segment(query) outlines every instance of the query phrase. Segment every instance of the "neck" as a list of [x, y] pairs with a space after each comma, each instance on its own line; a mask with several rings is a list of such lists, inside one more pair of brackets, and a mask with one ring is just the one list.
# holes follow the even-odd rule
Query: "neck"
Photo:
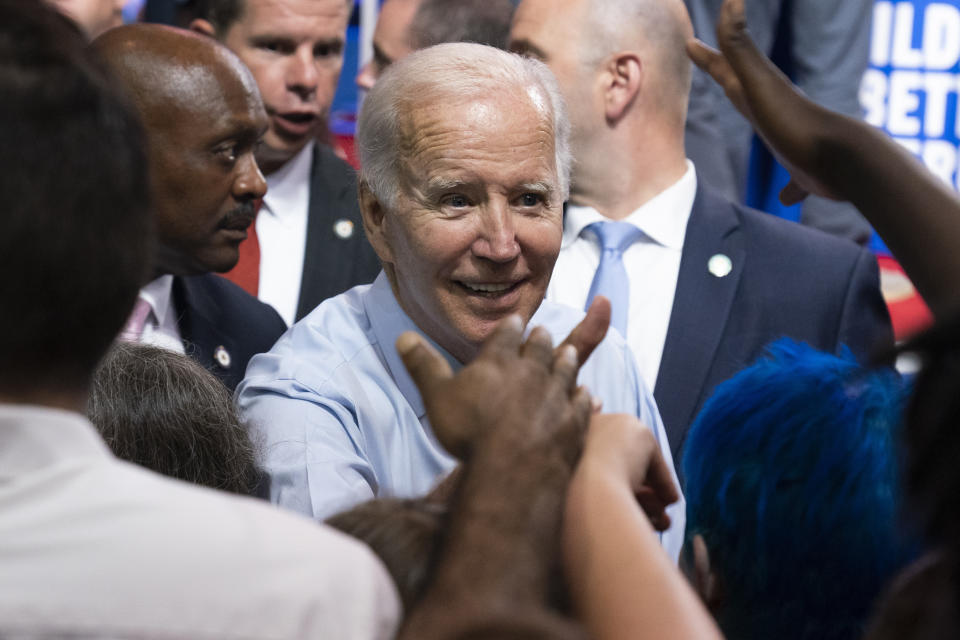
[[578, 157], [571, 192], [570, 201], [574, 204], [592, 207], [606, 217], [616, 220], [624, 218], [682, 178], [687, 169], [682, 130], [678, 133], [652, 118], [646, 118], [650, 125], [645, 126], [630, 122], [622, 122], [608, 129], [602, 140], [597, 139], [592, 149]]

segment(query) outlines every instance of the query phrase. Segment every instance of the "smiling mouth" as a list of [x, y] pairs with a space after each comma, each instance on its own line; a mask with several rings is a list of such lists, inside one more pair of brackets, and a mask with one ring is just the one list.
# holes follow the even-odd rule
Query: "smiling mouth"
[[488, 297], [497, 297], [510, 292], [520, 285], [520, 281], [512, 283], [468, 283], [457, 280], [457, 284], [472, 294]]

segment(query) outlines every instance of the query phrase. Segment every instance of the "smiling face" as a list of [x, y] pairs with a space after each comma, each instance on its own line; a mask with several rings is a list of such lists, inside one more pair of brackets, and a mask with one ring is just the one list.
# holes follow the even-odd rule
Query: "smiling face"
[[254, 159], [254, 151], [267, 126], [267, 118], [252, 78], [237, 62], [235, 67], [221, 65], [187, 68], [179, 79], [188, 90], [176, 100], [158, 100], [143, 113], [148, 134], [150, 169], [154, 192], [158, 239], [157, 272], [183, 275], [229, 270], [237, 263], [239, 246], [255, 216], [254, 202], [266, 193], [266, 183]]
[[333, 99], [342, 64], [346, 29], [352, 3], [341, 0], [246, 0], [244, 13], [225, 33], [223, 42], [241, 58], [256, 78], [269, 118], [269, 130], [264, 140], [265, 146], [258, 154], [265, 172], [272, 172], [292, 157], [320, 132]]
[[[368, 233], [383, 262], [401, 306], [426, 334], [464, 363], [469, 360], [501, 319], [516, 312], [527, 322], [542, 302], [561, 243], [562, 202], [555, 160], [552, 118], [521, 90], [498, 96], [454, 101], [422, 101], [406, 110], [408, 116], [401, 122], [402, 140], [400, 175], [401, 189], [391, 210], [382, 210], [367, 191], [362, 198]], [[548, 103], [538, 93], [538, 104]]]

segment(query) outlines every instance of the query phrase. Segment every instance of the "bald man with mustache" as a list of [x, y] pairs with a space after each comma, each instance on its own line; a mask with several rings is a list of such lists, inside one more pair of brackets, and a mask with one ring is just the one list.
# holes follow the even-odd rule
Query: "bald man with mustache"
[[266, 192], [266, 183], [253, 156], [267, 128], [266, 114], [254, 78], [234, 54], [213, 40], [189, 32], [156, 25], [135, 25], [114, 29], [101, 36], [93, 45], [120, 81], [140, 115], [147, 133], [149, 169], [153, 191], [157, 242], [151, 280], [142, 287], [137, 305], [123, 334], [124, 339], [153, 344], [190, 355], [220, 378], [232, 390], [242, 377], [248, 361], [254, 354], [268, 350], [286, 327], [272, 307], [258, 301], [237, 286], [212, 274], [230, 270], [238, 261], [238, 248], [255, 216], [258, 204]]

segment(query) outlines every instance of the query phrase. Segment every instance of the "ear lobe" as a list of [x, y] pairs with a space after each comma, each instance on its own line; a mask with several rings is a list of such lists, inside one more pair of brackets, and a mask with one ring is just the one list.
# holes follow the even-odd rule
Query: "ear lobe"
[[208, 21], [203, 19], [198, 18], [191, 21], [189, 29], [194, 32], [211, 37], [215, 37], [215, 30], [212, 24]]
[[607, 83], [605, 89], [605, 110], [606, 118], [611, 122], [619, 121], [623, 117], [642, 89], [643, 74], [641, 59], [633, 52], [624, 52], [615, 55], [608, 61], [606, 69]]
[[385, 216], [386, 212], [383, 206], [365, 181], [360, 181], [358, 188], [358, 197], [364, 230], [369, 241], [383, 264], [392, 263], [392, 251], [385, 232]]
[[711, 612], [716, 611], [720, 604], [720, 591], [716, 573], [712, 570], [710, 560], [708, 548], [702, 535], [698, 534], [692, 539], [694, 563], [694, 580], [696, 589], [704, 603]]

